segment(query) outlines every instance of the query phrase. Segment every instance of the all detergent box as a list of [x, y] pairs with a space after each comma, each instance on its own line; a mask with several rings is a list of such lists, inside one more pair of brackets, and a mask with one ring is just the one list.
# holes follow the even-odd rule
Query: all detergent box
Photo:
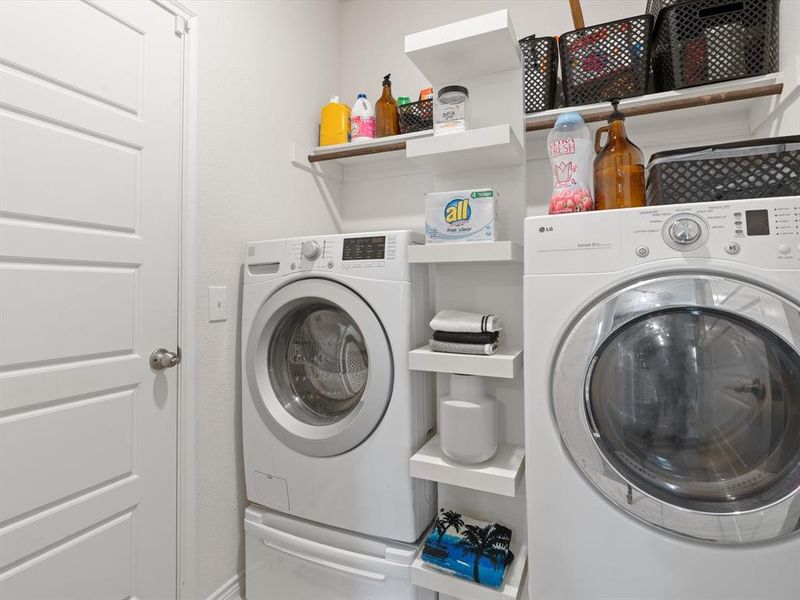
[[482, 242], [495, 240], [499, 194], [490, 188], [427, 193], [425, 199], [426, 227], [426, 244], [457, 242]]

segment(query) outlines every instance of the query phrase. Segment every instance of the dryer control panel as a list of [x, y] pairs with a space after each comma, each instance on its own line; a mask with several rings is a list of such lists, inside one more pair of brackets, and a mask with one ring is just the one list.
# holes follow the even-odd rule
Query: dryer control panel
[[652, 261], [675, 258], [717, 260], [740, 262], [766, 269], [800, 269], [800, 196], [659, 206], [530, 218], [526, 219], [525, 232], [526, 273], [571, 273], [608, 272]]

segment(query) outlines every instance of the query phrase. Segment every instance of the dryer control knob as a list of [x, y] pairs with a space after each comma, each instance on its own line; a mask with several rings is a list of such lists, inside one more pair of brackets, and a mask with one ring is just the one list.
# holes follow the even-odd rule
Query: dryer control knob
[[303, 257], [307, 259], [312, 261], [319, 257], [321, 253], [320, 245], [314, 241], [307, 241], [303, 242], [301, 252]]
[[683, 245], [688, 245], [697, 241], [702, 236], [702, 231], [700, 223], [693, 219], [689, 218], [681, 218], [674, 221], [670, 227], [669, 232], [669, 236], [675, 243]]

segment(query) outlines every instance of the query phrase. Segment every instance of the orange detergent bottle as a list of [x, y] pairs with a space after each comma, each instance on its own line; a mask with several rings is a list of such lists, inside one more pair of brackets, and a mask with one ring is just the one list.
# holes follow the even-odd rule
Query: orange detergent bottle
[[322, 108], [321, 112], [319, 144], [323, 146], [347, 143], [350, 141], [350, 109], [347, 105], [340, 103], [338, 96], [332, 96], [329, 103]]

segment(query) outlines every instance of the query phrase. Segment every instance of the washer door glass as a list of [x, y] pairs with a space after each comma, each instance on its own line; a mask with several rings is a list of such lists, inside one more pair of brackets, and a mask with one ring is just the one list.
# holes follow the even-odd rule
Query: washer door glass
[[271, 433], [285, 445], [304, 455], [313, 456], [334, 456], [348, 451], [365, 441], [379, 424], [390, 402], [394, 380], [393, 360], [390, 344], [380, 320], [366, 300], [347, 286], [322, 278], [306, 278], [289, 283], [269, 296], [257, 311], [252, 323], [245, 351], [245, 369], [246, 383], [256, 408]]
[[800, 357], [787, 343], [763, 326], [714, 309], [675, 308], [640, 317], [619, 328], [597, 351], [588, 378], [587, 407], [600, 447], [615, 466], [640, 488], [667, 501], [697, 509], [728, 512], [732, 501], [755, 500], [762, 506], [780, 498], [784, 493], [777, 484], [800, 463]]
[[282, 405], [296, 419], [311, 425], [328, 425], [341, 420], [355, 408], [362, 397], [368, 376], [368, 353], [361, 331], [349, 315], [337, 306], [322, 302], [310, 302], [295, 309], [283, 318], [273, 334], [268, 354], [268, 365], [271, 382]]

